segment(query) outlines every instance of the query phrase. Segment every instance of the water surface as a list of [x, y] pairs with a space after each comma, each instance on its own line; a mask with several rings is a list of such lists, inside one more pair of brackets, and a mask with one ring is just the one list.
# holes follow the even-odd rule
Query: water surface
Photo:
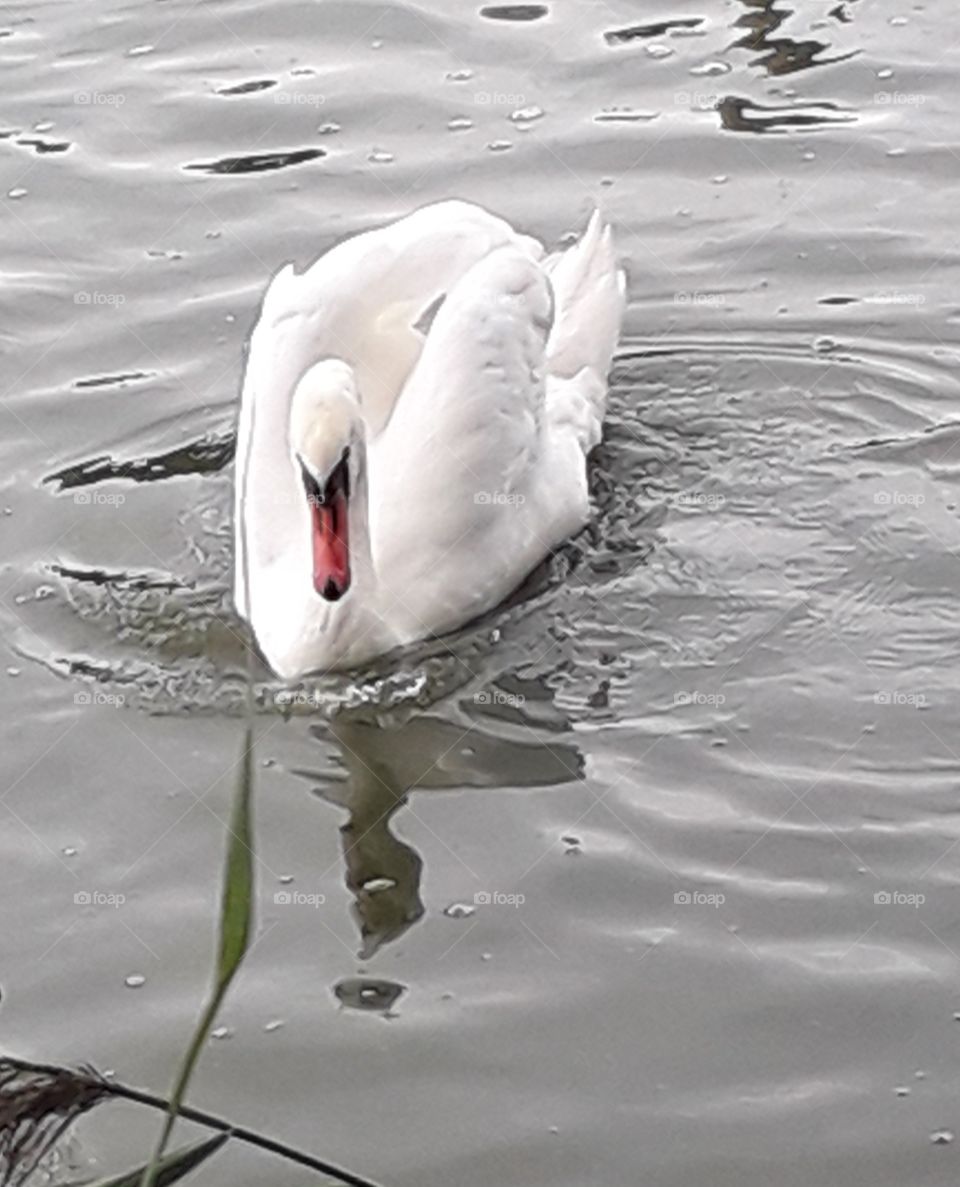
[[[614, 223], [630, 277], [630, 310], [593, 479], [594, 519], [520, 601], [459, 636], [358, 677], [288, 692], [258, 671], [259, 937], [200, 1070], [195, 1102], [394, 1184], [634, 1187], [953, 1184], [957, 1146], [930, 1138], [958, 1123], [958, 643], [957, 120], [960, 18], [950, 6], [701, 0], [693, 5], [278, 3], [107, 0], [95, 8], [11, 0], [0, 26], [2, 452], [3, 779], [1, 1024], [4, 1049], [45, 1059], [94, 1063], [157, 1090], [167, 1085], [207, 980], [221, 847], [239, 744], [245, 636], [229, 598], [232, 429], [244, 346], [265, 281], [287, 259], [303, 265], [340, 238], [444, 196], [476, 199], [551, 242], [580, 227], [596, 202]], [[117, 1108], [84, 1121], [72, 1156], [101, 1170], [133, 1163], [146, 1150], [154, 1119]], [[297, 1172], [237, 1148], [203, 1172], [209, 1186], [302, 1183]]]

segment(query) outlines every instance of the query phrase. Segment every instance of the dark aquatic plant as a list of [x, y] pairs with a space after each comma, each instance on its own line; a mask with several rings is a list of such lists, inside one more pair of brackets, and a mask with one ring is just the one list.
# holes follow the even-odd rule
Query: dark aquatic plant
[[[73, 1069], [2, 1056], [0, 1060], [0, 1187], [21, 1187], [72, 1121], [102, 1102], [110, 1099], [127, 1101], [169, 1113], [170, 1102], [160, 1096], [106, 1077], [90, 1066]], [[370, 1181], [277, 1140], [209, 1113], [183, 1104], [178, 1113], [182, 1119], [217, 1131], [225, 1141], [229, 1137], [354, 1187], [377, 1187]], [[139, 1169], [131, 1183], [138, 1184], [146, 1168]], [[158, 1174], [158, 1186], [175, 1180]], [[105, 1187], [115, 1179], [95, 1186]], [[198, 1165], [194, 1159], [186, 1169]], [[187, 1148], [195, 1153], [199, 1147]]]
[[[74, 1070], [56, 1066], [33, 1064], [11, 1058], [0, 1058], [0, 1183], [5, 1187], [19, 1187], [27, 1181], [70, 1124], [80, 1116], [111, 1095], [131, 1095], [123, 1086], [113, 1085], [89, 1066]], [[161, 1160], [156, 1178], [158, 1187], [173, 1184], [213, 1154], [228, 1140], [229, 1133], [224, 1132], [177, 1151]], [[146, 1168], [139, 1169], [100, 1183], [95, 1187], [137, 1187]]]
[[0, 1060], [0, 1184], [4, 1187], [18, 1187], [27, 1180], [72, 1122], [100, 1102], [108, 1094], [104, 1081], [89, 1068], [76, 1072], [54, 1066], [30, 1065], [4, 1058]]

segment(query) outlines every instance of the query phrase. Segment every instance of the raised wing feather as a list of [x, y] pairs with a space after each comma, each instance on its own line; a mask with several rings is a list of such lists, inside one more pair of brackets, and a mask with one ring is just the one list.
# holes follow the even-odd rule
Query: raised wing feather
[[607, 396], [607, 375], [620, 331], [626, 297], [626, 278], [616, 259], [609, 227], [604, 227], [596, 210], [579, 242], [545, 261], [555, 292], [557, 314], [547, 347], [548, 401], [551, 417], [558, 426], [570, 426], [585, 453], [599, 442]]

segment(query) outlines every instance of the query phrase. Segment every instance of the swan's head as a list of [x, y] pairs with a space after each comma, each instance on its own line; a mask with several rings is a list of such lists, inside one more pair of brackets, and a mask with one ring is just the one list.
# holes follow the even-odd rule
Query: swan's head
[[327, 359], [314, 365], [303, 374], [294, 391], [290, 411], [290, 440], [293, 462], [301, 477], [310, 516], [314, 589], [326, 601], [336, 602], [348, 591], [351, 579], [349, 540], [349, 506], [362, 444], [362, 422], [354, 373], [348, 364], [338, 359]]

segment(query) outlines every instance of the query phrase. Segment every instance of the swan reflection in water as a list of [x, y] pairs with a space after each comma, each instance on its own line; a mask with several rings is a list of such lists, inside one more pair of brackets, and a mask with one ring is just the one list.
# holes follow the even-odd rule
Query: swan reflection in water
[[[751, 59], [751, 65], [760, 66], [769, 74], [778, 76], [794, 73], [814, 67], [838, 63], [856, 56], [856, 51], [836, 54], [830, 57], [820, 56], [831, 48], [829, 43], [812, 37], [799, 39], [788, 36], [775, 36], [780, 27], [797, 13], [795, 9], [777, 6], [777, 0], [738, 0], [746, 10], [734, 22], [735, 28], [747, 30], [745, 34], [732, 44], [737, 47], [761, 52], [761, 56]], [[840, 24], [847, 23], [850, 18], [843, 3], [839, 3], [830, 14]], [[823, 27], [827, 22], [821, 22], [817, 27]]]
[[472, 698], [446, 701], [399, 724], [345, 711], [328, 724], [310, 726], [312, 735], [327, 745], [331, 732], [338, 746], [342, 771], [322, 777], [308, 771], [297, 772], [314, 784], [315, 795], [349, 813], [340, 830], [347, 888], [353, 896], [353, 913], [361, 934], [360, 958], [369, 960], [382, 945], [398, 938], [425, 913], [420, 891], [424, 857], [392, 832], [392, 821], [414, 792], [560, 785], [583, 778], [583, 757], [570, 739], [568, 723], [558, 711], [547, 688], [540, 681], [511, 679], [511, 692], [489, 691]]

